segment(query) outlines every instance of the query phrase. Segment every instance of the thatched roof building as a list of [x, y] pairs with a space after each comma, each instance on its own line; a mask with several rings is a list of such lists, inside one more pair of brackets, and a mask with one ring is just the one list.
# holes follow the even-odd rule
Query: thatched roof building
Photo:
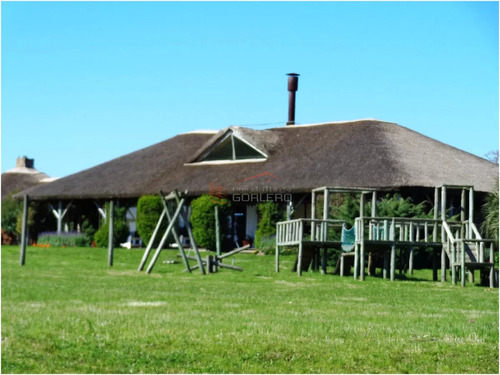
[[33, 188], [18, 195], [28, 194], [34, 200], [60, 199], [121, 198], [136, 198], [146, 194], [157, 194], [160, 189], [167, 192], [174, 189], [188, 190], [191, 196], [209, 192], [210, 185], [219, 187], [229, 194], [244, 191], [254, 191], [266, 186], [280, 192], [309, 192], [313, 188], [321, 186], [364, 187], [397, 190], [401, 188], [430, 187], [441, 185], [472, 185], [476, 191], [485, 192], [494, 189], [498, 171], [497, 165], [486, 160], [435, 140], [397, 124], [375, 120], [359, 120], [347, 122], [289, 126], [262, 130], [256, 130], [240, 127], [230, 127], [217, 132], [204, 131], [181, 134], [167, 140], [58, 180], [46, 185]]
[[16, 193], [32, 187], [54, 181], [57, 178], [52, 178], [44, 173], [37, 170], [34, 166], [34, 159], [30, 159], [25, 156], [23, 157], [18, 157], [16, 161], [16, 167], [7, 171], [1, 175], [1, 197], [2, 201], [10, 195], [8, 194]]

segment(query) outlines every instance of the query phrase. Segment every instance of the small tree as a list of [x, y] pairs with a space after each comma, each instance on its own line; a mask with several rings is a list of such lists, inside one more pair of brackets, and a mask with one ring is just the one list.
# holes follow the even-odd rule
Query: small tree
[[276, 223], [283, 219], [283, 213], [280, 212], [278, 204], [274, 202], [263, 202], [258, 204], [257, 209], [259, 213], [260, 217], [258, 222], [258, 226], [255, 235], [255, 247], [261, 247], [262, 243], [266, 238], [271, 236], [276, 233]]
[[494, 239], [498, 246], [499, 234], [499, 203], [498, 180], [497, 185], [495, 192], [489, 193], [483, 206], [482, 209], [485, 219], [482, 225], [482, 229], [487, 238]]
[[[126, 221], [126, 207], [117, 207], [115, 204], [114, 208], [113, 245], [117, 246], [121, 243], [126, 241], [129, 234], [129, 228]], [[106, 219], [99, 229], [95, 232], [94, 239], [98, 247], [104, 247], [108, 246], [109, 228], [109, 216], [110, 210], [109, 203], [105, 204]]]
[[[215, 206], [219, 204], [219, 218], [223, 218], [228, 212], [231, 204], [226, 200], [224, 204], [216, 203], [210, 195], [203, 195], [191, 202], [191, 210], [190, 224], [191, 222], [194, 237], [197, 244], [202, 247], [211, 250], [216, 250], [215, 220]], [[223, 238], [225, 226], [220, 224], [221, 238]]]
[[[153, 233], [164, 207], [160, 196], [148, 195], [142, 197], [138, 200], [137, 207], [137, 219], [136, 223], [137, 227], [137, 231], [143, 242], [147, 245]], [[167, 226], [167, 220], [163, 220], [162, 226], [160, 228], [159, 233], [164, 233]], [[157, 237], [155, 242], [158, 243], [161, 237], [161, 235]]]
[[1, 216], [1, 228], [10, 236], [16, 239], [18, 239], [20, 232], [17, 231], [17, 221], [20, 214], [22, 215], [23, 207], [23, 201], [17, 201], [12, 198], [12, 193], [7, 198], [2, 201]]
[[424, 218], [430, 216], [426, 211], [426, 203], [422, 202], [418, 204], [413, 203], [412, 199], [409, 197], [404, 199], [398, 194], [392, 195], [388, 194], [377, 203], [377, 215], [381, 217], [395, 217], [418, 218]]

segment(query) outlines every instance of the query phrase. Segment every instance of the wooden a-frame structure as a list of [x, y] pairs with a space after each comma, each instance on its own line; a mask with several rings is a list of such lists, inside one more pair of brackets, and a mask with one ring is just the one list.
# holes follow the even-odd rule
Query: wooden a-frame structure
[[[170, 233], [172, 234], [177, 245], [187, 271], [190, 272], [194, 269], [199, 268], [202, 275], [206, 273], [203, 261], [201, 257], [195, 240], [192, 231], [189, 221], [187, 217], [186, 202], [187, 191], [180, 195], [176, 189], [166, 196], [160, 190], [160, 195], [164, 208], [146, 248], [138, 269], [141, 272], [144, 268], [163, 221], [166, 219], [168, 224], [166, 229], [154, 254], [151, 261], [146, 269], [146, 273], [151, 273], [152, 270]], [[176, 229], [176, 225], [180, 216], [183, 220], [187, 230], [191, 246], [195, 254], [195, 257], [188, 257], [185, 252]], [[190, 267], [189, 260], [197, 260], [197, 266]], [[174, 208], [172, 212], [169, 206], [170, 202]]]

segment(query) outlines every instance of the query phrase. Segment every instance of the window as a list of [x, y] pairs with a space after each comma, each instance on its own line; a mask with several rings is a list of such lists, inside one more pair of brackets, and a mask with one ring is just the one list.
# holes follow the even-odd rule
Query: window
[[258, 159], [266, 159], [268, 156], [249, 143], [233, 134], [233, 132], [229, 132], [203, 155], [199, 158], [198, 162], [215, 161], [230, 161]]

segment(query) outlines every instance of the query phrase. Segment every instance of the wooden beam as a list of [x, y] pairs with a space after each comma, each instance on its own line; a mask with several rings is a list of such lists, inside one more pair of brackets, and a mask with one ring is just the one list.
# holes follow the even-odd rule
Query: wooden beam
[[[197, 260], [200, 271], [203, 275], [206, 274], [203, 264], [201, 256], [199, 253], [198, 247], [196, 243], [188, 217], [186, 207], [182, 207], [184, 208], [180, 211], [181, 218], [182, 217], [185, 224], [192, 247], [197, 258]], [[181, 199], [176, 189], [174, 192], [175, 198], [179, 206]], [[184, 206], [184, 204], [181, 205]]]
[[21, 234], [20, 257], [20, 264], [21, 266], [25, 265], [26, 255], [26, 250], [28, 239], [28, 217], [29, 203], [30, 203], [28, 195], [24, 195], [23, 201], [24, 201], [23, 211], [22, 218], [22, 230]]
[[114, 233], [114, 202], [112, 199], [110, 202], [109, 223], [108, 244], [108, 265], [109, 267], [113, 266], [113, 261], [114, 245], [113, 241]]
[[221, 244], [220, 235], [219, 216], [219, 207], [217, 203], [214, 207], [215, 225], [216, 248], [216, 252], [217, 256], [221, 256]]
[[161, 214], [156, 226], [150, 239], [147, 246], [145, 251], [138, 269], [138, 271], [142, 271], [149, 256], [151, 249], [160, 227], [162, 222], [166, 215], [166, 210], [165, 207]]
[[[182, 256], [185, 267], [188, 272], [192, 272], [184, 250], [182, 243], [179, 238], [175, 225], [174, 225], [172, 229], [172, 234]], [[160, 189], [160, 195], [164, 208], [168, 221], [169, 222], [171, 221], [171, 217], [170, 210], [168, 206], [168, 202], [165, 197], [162, 191]]]
[[445, 245], [444, 243], [441, 252], [441, 282], [446, 282], [446, 261], [447, 255], [444, 247]]
[[390, 261], [390, 280], [393, 281], [395, 280], [396, 259], [396, 246], [394, 245], [391, 246]]
[[179, 203], [175, 211], [171, 220], [168, 225], [166, 230], [155, 253], [154, 254], [152, 259], [146, 271], [146, 273], [150, 273], [152, 270], [167, 239], [167, 238], [171, 231], [184, 205], [185, 200], [182, 198]]
[[414, 255], [414, 249], [412, 246], [409, 251], [409, 274], [412, 275], [413, 275], [413, 271]]
[[241, 247], [235, 249], [231, 251], [219, 256], [218, 254], [217, 258], [219, 260], [223, 259], [225, 258], [236, 254], [250, 247], [250, 244], [248, 244]]

